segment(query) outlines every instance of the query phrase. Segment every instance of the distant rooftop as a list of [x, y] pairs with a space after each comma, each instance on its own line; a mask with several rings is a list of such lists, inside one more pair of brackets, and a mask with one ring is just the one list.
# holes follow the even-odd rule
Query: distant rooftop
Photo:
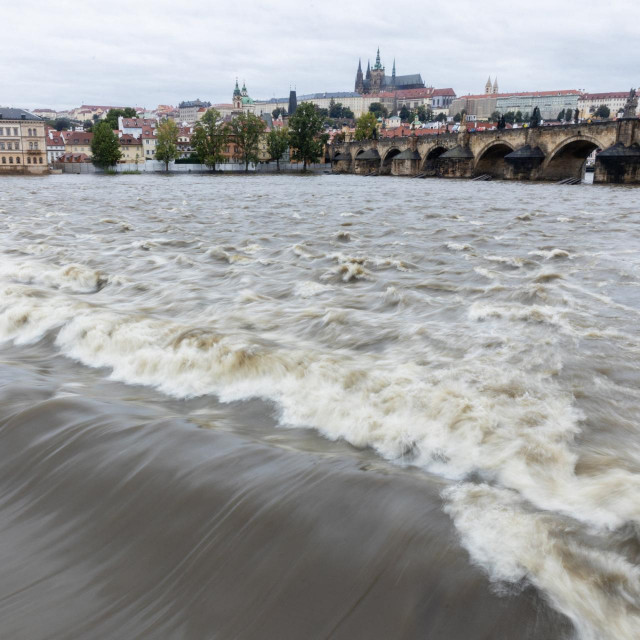
[[211, 107], [211, 103], [206, 101], [202, 101], [199, 99], [195, 100], [189, 101], [184, 101], [179, 104], [179, 108], [204, 107]]
[[0, 119], [11, 120], [29, 120], [42, 121], [42, 118], [31, 113], [25, 110], [17, 108], [0, 107]]

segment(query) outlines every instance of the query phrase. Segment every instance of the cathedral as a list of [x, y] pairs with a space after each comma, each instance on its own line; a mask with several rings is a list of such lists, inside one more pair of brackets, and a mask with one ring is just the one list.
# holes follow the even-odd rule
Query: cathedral
[[395, 61], [394, 59], [391, 77], [385, 74], [385, 67], [381, 64], [379, 48], [378, 47], [375, 64], [372, 69], [369, 62], [367, 65], [367, 71], [363, 76], [361, 61], [359, 61], [355, 84], [355, 92], [363, 94], [373, 94], [385, 91], [390, 91], [408, 89], [426, 88], [420, 74], [412, 74], [400, 76], [396, 75]]

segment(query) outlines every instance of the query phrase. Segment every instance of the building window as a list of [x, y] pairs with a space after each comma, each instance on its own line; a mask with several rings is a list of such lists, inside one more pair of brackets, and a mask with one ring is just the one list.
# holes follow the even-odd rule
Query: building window
[[20, 157], [16, 157], [16, 163], [19, 164], [20, 164]]
[[4, 142], [0, 142], [0, 150], [5, 150], [5, 144]]
[[6, 164], [6, 157], [3, 156], [2, 159], [2, 163], [5, 164]]
[[12, 149], [12, 144], [13, 143], [9, 142], [7, 144], [7, 149], [10, 150]]
[[33, 148], [33, 142], [29, 142], [29, 149], [32, 150]]
[[19, 143], [20, 142], [16, 141], [15, 140], [14, 145], [15, 150], [19, 150]]
[[13, 164], [13, 157], [9, 157], [9, 163], [12, 164]]
[[32, 134], [32, 130], [30, 127], [28, 130], [28, 136], [31, 136]]
[[18, 136], [19, 135], [18, 132], [18, 128], [14, 128], [13, 131], [14, 132], [14, 136]]
[[31, 164], [31, 158], [29, 157], [27, 157], [27, 164]]
[[43, 164], [43, 158], [41, 157], [39, 157], [39, 163], [42, 164]]
[[34, 142], [34, 149], [36, 149], [37, 151], [38, 147], [38, 142], [36, 142], [38, 141]]

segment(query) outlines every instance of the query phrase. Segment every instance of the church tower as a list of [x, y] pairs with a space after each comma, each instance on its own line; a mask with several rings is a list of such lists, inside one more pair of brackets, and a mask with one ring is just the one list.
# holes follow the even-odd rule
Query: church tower
[[378, 47], [376, 58], [376, 62], [374, 66], [371, 70], [371, 74], [370, 93], [377, 93], [382, 90], [385, 73], [384, 66], [381, 64], [379, 48]]
[[370, 62], [368, 59], [366, 75], [366, 80], [370, 80], [371, 78], [371, 71], [370, 66]]
[[485, 94], [490, 94], [493, 92], [491, 79], [490, 76], [489, 76], [487, 81], [485, 85]]
[[396, 79], [396, 74], [395, 57], [393, 61], [392, 74], [392, 87], [394, 87], [395, 89]]
[[234, 109], [238, 110], [242, 109], [242, 94], [239, 87], [238, 83], [238, 79], [236, 78], [235, 88], [233, 92], [233, 105]]
[[354, 91], [362, 94], [364, 91], [364, 86], [363, 75], [361, 65], [361, 60], [359, 60], [355, 83], [355, 87]]
[[493, 84], [492, 92], [493, 94], [497, 94], [499, 93], [497, 77], [496, 78]]

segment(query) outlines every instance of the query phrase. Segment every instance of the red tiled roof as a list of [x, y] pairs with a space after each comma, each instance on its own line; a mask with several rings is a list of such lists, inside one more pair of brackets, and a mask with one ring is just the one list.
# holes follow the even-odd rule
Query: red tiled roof
[[532, 97], [540, 97], [566, 95], [582, 95], [580, 91], [576, 90], [561, 90], [557, 91], [542, 91], [520, 92], [507, 93], [489, 94], [481, 94], [458, 96], [459, 99], [471, 99], [494, 98], [525, 97], [531, 96]]
[[93, 133], [89, 132], [68, 132], [68, 135], [65, 140], [67, 144], [79, 144], [83, 145], [90, 144], [93, 137]]
[[444, 88], [442, 89], [434, 89], [432, 93], [433, 96], [451, 96], [455, 97], [456, 96], [455, 91], [451, 88]]
[[408, 89], [402, 90], [381, 92], [375, 95], [378, 97], [387, 97], [391, 98], [395, 97], [400, 98], [424, 98], [429, 97], [433, 94], [433, 90], [432, 86], [427, 88]]
[[123, 145], [137, 145], [141, 144], [141, 141], [130, 134], [122, 134], [122, 135], [119, 140], [120, 144]]
[[629, 93], [627, 92], [607, 92], [603, 93], [586, 93], [582, 95], [582, 100], [605, 99], [613, 99], [615, 98], [620, 99], [624, 99], [628, 97]]

